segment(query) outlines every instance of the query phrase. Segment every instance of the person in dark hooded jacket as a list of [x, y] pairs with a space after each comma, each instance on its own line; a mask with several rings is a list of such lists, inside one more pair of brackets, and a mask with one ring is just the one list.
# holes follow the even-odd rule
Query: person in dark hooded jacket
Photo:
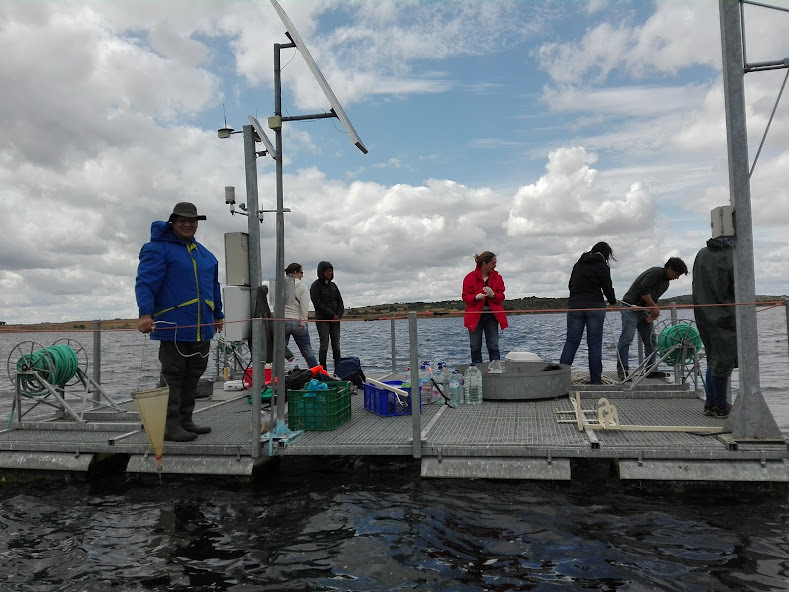
[[610, 274], [609, 260], [616, 260], [611, 247], [605, 242], [597, 242], [589, 252], [585, 252], [574, 265], [568, 285], [570, 292], [567, 317], [567, 329], [566, 340], [559, 363], [571, 365], [586, 327], [590, 378], [591, 384], [602, 384], [602, 353], [603, 327], [606, 314], [604, 296], [611, 305], [617, 304]]
[[707, 368], [705, 378], [705, 415], [726, 418], [731, 410], [727, 400], [728, 381], [733, 369], [738, 366], [736, 315], [734, 306], [702, 306], [707, 305], [733, 304], [735, 300], [734, 285], [733, 252], [734, 239], [730, 237], [719, 237], [707, 240], [707, 246], [701, 249], [696, 256], [693, 267], [692, 295], [694, 305], [703, 305], [694, 308], [694, 315], [707, 357]]
[[310, 296], [315, 312], [316, 328], [318, 332], [320, 342], [319, 349], [319, 364], [327, 370], [327, 353], [330, 340], [332, 347], [334, 366], [339, 362], [341, 356], [340, 343], [340, 321], [344, 312], [343, 300], [338, 287], [333, 281], [334, 276], [332, 264], [326, 261], [321, 261], [317, 268], [317, 278], [310, 287]]

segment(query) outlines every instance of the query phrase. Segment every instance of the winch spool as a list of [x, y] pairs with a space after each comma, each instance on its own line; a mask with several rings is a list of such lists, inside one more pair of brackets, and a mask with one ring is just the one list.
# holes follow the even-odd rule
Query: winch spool
[[699, 332], [693, 325], [686, 323], [677, 323], [668, 326], [662, 330], [658, 338], [658, 348], [662, 359], [667, 365], [688, 364], [694, 362], [694, 356], [702, 347], [702, 343]]
[[47, 347], [31, 341], [20, 343], [11, 350], [7, 362], [8, 377], [16, 389], [18, 381], [20, 393], [28, 397], [45, 396], [49, 393], [47, 385], [63, 388], [76, 384], [79, 380], [79, 371], [87, 373], [87, 356], [83, 347], [73, 339], [62, 339]]

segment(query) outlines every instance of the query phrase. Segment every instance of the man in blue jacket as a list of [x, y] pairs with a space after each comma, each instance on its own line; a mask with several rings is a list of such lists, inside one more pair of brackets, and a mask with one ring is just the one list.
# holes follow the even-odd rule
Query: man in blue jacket
[[207, 367], [211, 340], [215, 331], [222, 331], [224, 315], [222, 311], [221, 292], [218, 280], [218, 262], [214, 255], [194, 239], [199, 220], [205, 220], [206, 216], [198, 214], [195, 204], [180, 201], [175, 207], [167, 222], [157, 220], [151, 224], [151, 241], [143, 245], [140, 252], [135, 291], [139, 312], [138, 330], [160, 341], [159, 354], [164, 381], [170, 389], [164, 440], [182, 442], [194, 440], [198, 434], [208, 434], [212, 428], [195, 424], [192, 418], [199, 380]]

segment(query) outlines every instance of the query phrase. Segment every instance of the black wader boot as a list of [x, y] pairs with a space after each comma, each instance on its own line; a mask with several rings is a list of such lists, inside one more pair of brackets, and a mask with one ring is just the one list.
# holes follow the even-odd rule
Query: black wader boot
[[181, 427], [181, 397], [182, 387], [171, 385], [168, 401], [167, 414], [164, 439], [168, 441], [179, 442], [187, 442], [196, 439], [197, 434], [188, 431]]
[[180, 427], [195, 436], [199, 434], [206, 434], [211, 432], [211, 427], [207, 426], [201, 426], [194, 423], [192, 416], [194, 408], [199, 380], [203, 373], [204, 369], [194, 368], [190, 368], [189, 373], [185, 379], [183, 385], [181, 392], [180, 413]]
[[197, 435], [182, 428], [181, 423], [181, 411], [183, 386], [187, 378], [186, 359], [179, 354], [177, 348], [173, 342], [161, 341], [159, 351], [159, 359], [162, 364], [162, 376], [169, 387], [169, 393], [164, 437], [165, 441], [186, 442], [196, 439]]

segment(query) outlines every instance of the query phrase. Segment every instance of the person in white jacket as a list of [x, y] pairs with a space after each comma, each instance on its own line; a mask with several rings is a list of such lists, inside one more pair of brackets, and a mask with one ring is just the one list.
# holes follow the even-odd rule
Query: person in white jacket
[[310, 296], [307, 287], [302, 283], [303, 269], [300, 264], [295, 262], [288, 265], [285, 271], [286, 275], [285, 290], [285, 304], [284, 308], [285, 320], [285, 339], [287, 347], [291, 336], [292, 336], [309, 369], [316, 366], [318, 362], [311, 345], [307, 323], [309, 310]]

